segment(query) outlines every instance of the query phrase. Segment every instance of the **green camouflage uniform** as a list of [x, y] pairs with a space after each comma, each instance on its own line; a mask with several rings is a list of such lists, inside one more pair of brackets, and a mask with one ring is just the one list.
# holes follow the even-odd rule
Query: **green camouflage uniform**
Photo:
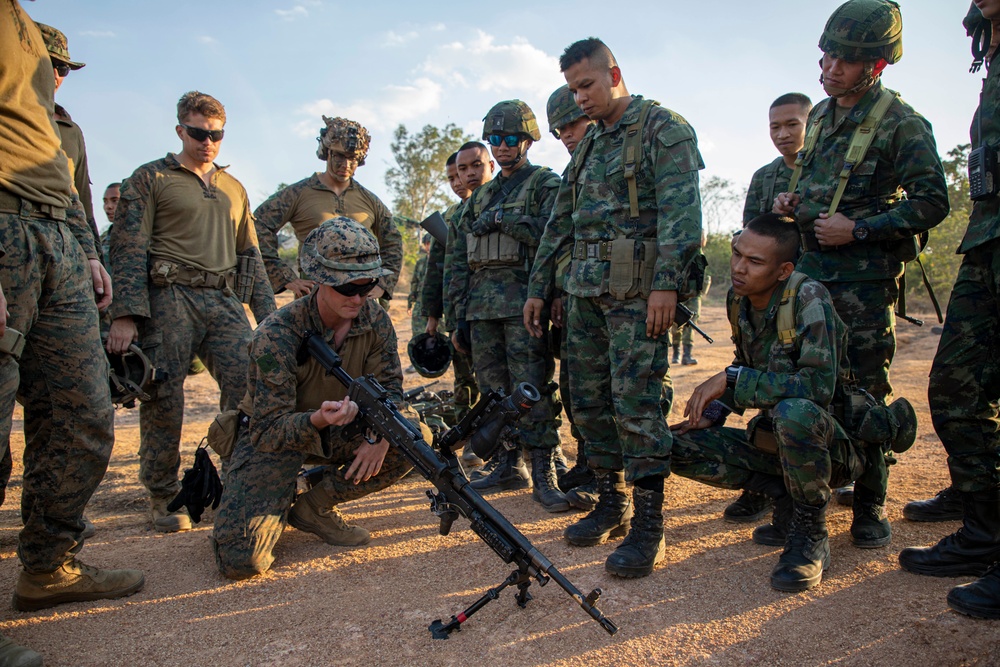
[[[855, 448], [846, 432], [828, 410], [838, 384], [848, 376], [847, 329], [835, 311], [828, 291], [817, 281], [805, 280], [798, 289], [795, 308], [795, 343], [788, 348], [779, 342], [776, 317], [785, 283], [778, 284], [767, 308], [757, 313], [747, 299], [741, 299], [734, 328], [735, 356], [733, 364], [742, 367], [734, 390], [728, 389], [721, 401], [741, 413], [746, 409], [758, 409], [762, 412], [751, 420], [746, 428], [710, 427], [675, 436], [672, 461], [673, 473], [719, 487], [733, 489], [742, 488], [753, 472], [781, 475], [794, 502], [812, 507], [823, 507], [831, 497], [831, 487], [851, 482], [862, 470], [861, 453]], [[753, 446], [753, 432], [763, 418], [772, 419], [778, 454], [763, 451]], [[730, 305], [735, 297], [731, 290], [727, 299]]]
[[[184, 408], [184, 384], [193, 356], [198, 355], [220, 387], [220, 410], [234, 409], [245, 392], [247, 358], [246, 350], [251, 330], [242, 302], [229, 290], [172, 283], [158, 285], [150, 275], [152, 258], [149, 249], [158, 236], [157, 218], [163, 211], [156, 192], [176, 192], [180, 178], [190, 175], [205, 190], [204, 199], [189, 204], [193, 210], [221, 207], [227, 212], [240, 208], [243, 220], [227, 220], [246, 241], [246, 247], [233, 249], [233, 269], [237, 253], [256, 258], [256, 272], [251, 309], [259, 323], [274, 309], [274, 297], [257, 250], [246, 193], [234, 178], [221, 168], [212, 176], [213, 187], [205, 188], [199, 176], [184, 169], [173, 154], [141, 166], [121, 185], [121, 197], [111, 234], [111, 255], [115, 293], [111, 311], [112, 319], [132, 315], [140, 332], [139, 343], [155, 367], [165, 372], [166, 378], [151, 388], [151, 398], [140, 405], [140, 478], [153, 498], [172, 498], [181, 489], [177, 477], [180, 460], [179, 450]], [[201, 229], [206, 244], [220, 243], [226, 236], [222, 230]], [[230, 201], [226, 190], [242, 192], [242, 202]]]
[[[636, 175], [640, 213], [639, 221], [630, 221], [628, 192], [621, 153], [626, 126], [638, 119], [642, 98], [634, 97], [617, 125], [608, 128], [599, 122], [587, 130], [593, 141], [590, 151], [575, 150], [572, 164], [582, 160], [574, 208], [573, 187], [563, 179], [550, 223], [546, 227], [532, 271], [528, 296], [550, 300], [555, 282], [556, 259], [567, 244], [607, 242], [623, 235], [635, 239], [655, 239], [659, 250], [654, 267], [652, 290], [677, 290], [683, 266], [699, 251], [702, 234], [698, 171], [704, 167], [693, 129], [680, 115], [661, 107], [653, 107], [642, 129], [642, 161]], [[654, 340], [646, 336], [646, 299], [642, 296], [618, 300], [609, 294], [610, 261], [573, 258], [564, 285], [569, 298], [565, 320], [571, 403], [574, 419], [586, 442], [591, 467], [625, 471], [628, 480], [669, 473], [671, 436], [663, 416], [670, 406], [660, 406], [669, 364], [669, 335]]]
[[[796, 269], [824, 284], [830, 292], [837, 312], [849, 329], [848, 355], [858, 384], [883, 402], [892, 392], [888, 372], [896, 348], [894, 308], [898, 298], [898, 279], [904, 271], [897, 253], [913, 241], [910, 237], [936, 226], [947, 214], [949, 207], [946, 183], [930, 124], [901, 99], [893, 101], [878, 128], [862, 163], [853, 169], [837, 211], [852, 220], [863, 220], [871, 229], [868, 240], [834, 248], [819, 247], [813, 230], [819, 213], [828, 211], [854, 130], [867, 115], [884, 86], [878, 81], [851, 110], [846, 110], [834, 125], [834, 101], [831, 97], [814, 106], [808, 120], [823, 119], [816, 148], [804, 163], [798, 190], [802, 200], [794, 215], [803, 237], [803, 252]], [[873, 454], [868, 458], [872, 468], [857, 482], [884, 497], [888, 474], [883, 460]]]
[[[535, 339], [524, 328], [522, 310], [526, 299], [531, 256], [536, 248], [555, 200], [560, 178], [549, 169], [526, 164], [519, 169], [545, 170], [541, 173], [532, 173], [490, 207], [474, 218], [474, 205], [485, 206], [510, 180], [500, 175], [475, 190], [463, 210], [456, 227], [450, 233], [445, 269], [445, 282], [457, 321], [469, 321], [475, 374], [482, 393], [498, 388], [510, 393], [519, 382], [529, 382], [544, 392], [541, 399], [516, 427], [525, 445], [530, 449], [549, 449], [558, 445], [558, 435], [554, 426], [556, 414], [553, 397], [544, 391], [554, 370], [553, 358], [545, 338]], [[521, 244], [521, 259], [493, 265], [469, 267], [469, 243], [482, 243], [489, 233], [495, 238], [495, 231], [507, 234]], [[526, 204], [527, 210], [507, 209], [533, 180], [534, 190]], [[511, 178], [519, 177], [516, 171]]]
[[[4, 496], [13, 465], [9, 445], [15, 394], [23, 396], [25, 440], [20, 518], [24, 525], [18, 536], [17, 554], [27, 572], [50, 573], [71, 560], [82, 549], [83, 511], [106, 471], [114, 440], [107, 358], [101, 348], [89, 258], [98, 258], [92, 232], [71, 189], [71, 175], [51, 119], [54, 89], [50, 57], [38, 29], [17, 2], [6, 2], [0, 16], [0, 114], [6, 121], [0, 125], [0, 280], [9, 313], [6, 326], [21, 332], [27, 340], [20, 359], [0, 352], [0, 503]], [[19, 157], [26, 169], [15, 169]]]
[[787, 192], [792, 170], [784, 162], [784, 158], [780, 156], [775, 160], [756, 171], [753, 175], [747, 193], [742, 221], [744, 226], [755, 217], [772, 211], [775, 197], [780, 193]]
[[423, 310], [419, 301], [422, 285], [426, 276], [428, 264], [428, 254], [421, 250], [420, 255], [415, 264], [411, 279], [410, 290], [407, 300], [407, 305], [408, 309], [412, 309], [411, 320], [411, 335], [416, 335], [425, 331], [427, 323], [427, 317]]
[[[432, 238], [427, 267], [422, 286], [419, 302], [425, 316], [438, 318], [440, 327], [446, 332], [453, 332], [455, 325], [454, 310], [447, 296], [444, 283], [444, 277], [446, 254], [446, 245]], [[474, 372], [471, 354], [460, 351], [452, 345], [452, 368], [455, 376], [454, 385], [455, 404], [460, 419], [478, 399], [479, 393]], [[446, 210], [444, 217], [449, 230], [454, 228], [461, 213], [463, 203], [455, 203]], [[414, 335], [420, 332], [414, 330]]]
[[[310, 415], [326, 400], [344, 400], [347, 389], [310, 357], [300, 366], [296, 357], [307, 331], [324, 332], [324, 338], [333, 347], [334, 333], [324, 328], [314, 293], [282, 307], [258, 327], [252, 335], [246, 395], [239, 408], [250, 417], [249, 428], [240, 432], [228, 469], [222, 500], [215, 520], [214, 545], [218, 569], [227, 577], [241, 579], [266, 571], [273, 561], [272, 551], [285, 526], [295, 493], [297, 473], [304, 463], [328, 465], [321, 482], [339, 504], [388, 487], [407, 473], [411, 466], [397, 449], [389, 447], [381, 471], [369, 480], [357, 484], [344, 478], [361, 438], [348, 441], [340, 436], [341, 427], [328, 427], [320, 431], [311, 424]], [[388, 314], [375, 302], [367, 299], [340, 349], [344, 370], [354, 377], [372, 374], [386, 390], [398, 407], [402, 405], [402, 379], [395, 332]], [[416, 414], [407, 408], [403, 412], [417, 424]]]
[[[1000, 418], [997, 411], [1000, 398], [1000, 257], [1000, 198], [994, 197], [974, 202], [967, 230], [958, 252], [964, 255], [949, 301], [944, 329], [931, 369], [928, 393], [933, 424], [948, 454], [948, 463], [954, 488], [963, 492], [979, 492], [1000, 487]], [[993, 57], [993, 67], [988, 70], [982, 103], [977, 112], [981, 117], [982, 137], [972, 123], [971, 141], [974, 148], [984, 143], [995, 150], [1000, 146], [1000, 68]]]

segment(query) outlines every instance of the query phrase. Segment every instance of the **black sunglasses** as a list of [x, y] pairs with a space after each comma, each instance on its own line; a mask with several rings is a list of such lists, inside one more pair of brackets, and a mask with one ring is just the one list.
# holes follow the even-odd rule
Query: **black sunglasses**
[[363, 284], [347, 283], [343, 285], [333, 286], [333, 289], [345, 297], [364, 296], [368, 295], [379, 283], [377, 278], [368, 283]]
[[488, 135], [488, 140], [491, 145], [495, 147], [499, 147], [503, 143], [510, 148], [514, 148], [520, 143], [521, 139], [519, 135], [512, 134], [508, 135], [490, 134], [492, 135]]
[[196, 141], [201, 142], [208, 138], [210, 138], [212, 142], [217, 143], [223, 139], [224, 135], [224, 129], [212, 130], [207, 130], [200, 128], [194, 127], [181, 123], [181, 127], [185, 128], [187, 135]]
[[52, 60], [51, 62], [54, 69], [57, 74], [61, 77], [66, 77], [70, 73], [71, 69], [69, 65]]

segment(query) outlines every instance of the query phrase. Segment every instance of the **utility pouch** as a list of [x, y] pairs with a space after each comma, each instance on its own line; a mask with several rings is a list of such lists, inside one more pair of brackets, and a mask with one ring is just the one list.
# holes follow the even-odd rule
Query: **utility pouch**
[[[218, 415], [210, 426], [207, 435], [207, 444], [223, 459], [228, 459], [233, 452], [240, 428], [248, 426], [249, 419], [238, 410], [227, 410]], [[246, 421], [247, 423], [241, 425], [241, 421]]]
[[751, 435], [751, 441], [754, 447], [767, 453], [777, 455], [778, 453], [778, 444], [773, 431], [773, 421], [768, 417], [761, 417], [755, 422], [753, 431]]
[[644, 298], [648, 298], [651, 290], [655, 269], [656, 261], [658, 257], [658, 249], [656, 241], [650, 240], [644, 240], [642, 243], [642, 258], [639, 263], [639, 293]]
[[638, 292], [636, 288], [635, 269], [635, 240], [619, 237], [614, 240], [612, 244], [610, 262], [610, 269], [609, 292], [614, 299], [621, 300], [634, 297]]
[[502, 232], [495, 231], [479, 236], [471, 233], [467, 234], [467, 258], [470, 268], [475, 271], [480, 268], [485, 268], [520, 265], [525, 258], [522, 244], [511, 236]]
[[8, 326], [0, 340], [0, 353], [10, 354], [16, 360], [20, 359], [25, 343], [25, 339], [22, 333]]
[[237, 255], [237, 270], [235, 280], [234, 292], [237, 298], [243, 303], [250, 304], [252, 299], [254, 288], [254, 282], [256, 273], [257, 261], [256, 257], [245, 255]]
[[177, 279], [178, 270], [179, 266], [175, 263], [160, 259], [154, 259], [150, 271], [150, 278], [153, 285], [160, 287], [164, 287], [174, 283]]

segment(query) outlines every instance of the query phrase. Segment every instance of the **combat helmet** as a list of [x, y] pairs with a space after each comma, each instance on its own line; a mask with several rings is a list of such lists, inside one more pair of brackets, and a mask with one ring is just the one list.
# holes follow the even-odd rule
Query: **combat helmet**
[[523, 101], [515, 99], [501, 102], [492, 107], [484, 119], [482, 139], [487, 140], [490, 134], [508, 135], [512, 134], [525, 135], [535, 141], [539, 141], [541, 137], [536, 118], [530, 107]]
[[378, 279], [393, 274], [390, 270], [383, 268], [377, 241], [370, 231], [348, 217], [338, 216], [324, 222], [307, 236], [302, 245], [300, 255], [300, 265], [303, 272], [308, 278], [324, 285], [339, 286], [360, 279]]
[[828, 55], [851, 62], [884, 60], [889, 64], [894, 64], [902, 58], [902, 20], [898, 3], [893, 0], [849, 0], [833, 12], [828, 21], [819, 42], [819, 48]]
[[439, 332], [432, 334], [425, 332], [411, 338], [407, 349], [410, 360], [414, 367], [421, 376], [428, 378], [435, 378], [444, 374], [450, 365], [452, 354], [451, 346], [447, 338]]
[[114, 404], [129, 408], [133, 408], [137, 399], [143, 401], [151, 399], [148, 391], [157, 374], [150, 360], [134, 342], [125, 353], [121, 354], [106, 352], [110, 367], [109, 377], [112, 400]]
[[371, 135], [360, 123], [340, 117], [330, 118], [324, 115], [322, 118], [325, 124], [317, 138], [319, 145], [317, 149], [317, 157], [322, 160], [327, 160], [330, 146], [335, 143], [342, 143], [347, 152], [359, 154], [358, 166], [364, 165], [371, 141]]
[[549, 130], [555, 137], [559, 139], [559, 129], [568, 125], [585, 116], [581, 109], [577, 106], [573, 95], [567, 85], [563, 85], [550, 95], [547, 104], [547, 114]]

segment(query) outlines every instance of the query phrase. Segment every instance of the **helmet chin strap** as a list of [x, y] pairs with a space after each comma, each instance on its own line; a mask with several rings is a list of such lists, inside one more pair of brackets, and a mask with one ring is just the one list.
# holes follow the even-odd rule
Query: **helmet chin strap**
[[524, 142], [522, 141], [518, 143], [518, 150], [512, 161], [502, 161], [496, 158], [498, 165], [503, 169], [509, 169], [517, 165], [524, 156], [522, 149]]
[[[836, 87], [829, 85], [825, 82], [825, 78], [821, 72], [819, 81], [827, 94], [835, 99], [865, 91], [874, 85], [887, 65], [887, 61], [882, 58], [877, 61], [871, 62], [866, 62], [863, 76], [859, 80], [853, 87], [845, 89]], [[823, 60], [820, 58], [820, 65], [822, 69]]]

